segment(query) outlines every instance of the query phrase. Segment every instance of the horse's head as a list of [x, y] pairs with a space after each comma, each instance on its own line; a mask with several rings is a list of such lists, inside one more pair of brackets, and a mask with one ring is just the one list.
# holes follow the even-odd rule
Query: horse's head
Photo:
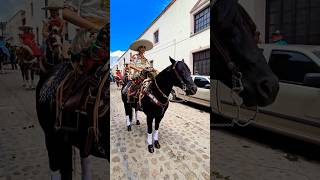
[[212, 76], [221, 81], [229, 87], [234, 89], [237, 79], [243, 90], [238, 92], [243, 99], [244, 104], [248, 106], [265, 106], [273, 103], [278, 93], [279, 87], [278, 79], [270, 69], [262, 52], [257, 46], [254, 37], [256, 31], [256, 27], [254, 23], [243, 7], [239, 5], [237, 0], [219, 0], [211, 4], [211, 43], [213, 52], [212, 56], [214, 60], [212, 63], [213, 68], [211, 68]]
[[191, 72], [189, 68], [184, 62], [184, 60], [180, 61], [177, 61], [169, 57], [170, 60], [172, 65], [171, 68], [172, 75], [173, 79], [173, 85], [178, 87], [185, 91], [187, 95], [194, 95], [197, 91], [197, 87], [194, 82], [191, 76]]

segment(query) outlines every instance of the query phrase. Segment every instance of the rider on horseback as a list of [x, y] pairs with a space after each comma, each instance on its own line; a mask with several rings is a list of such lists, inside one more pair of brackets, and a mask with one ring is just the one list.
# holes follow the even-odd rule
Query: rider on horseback
[[[63, 5], [59, 4], [60, 3], [54, 4], [51, 3], [50, 6], [45, 7], [42, 9], [49, 10], [50, 14], [50, 17], [44, 20], [43, 23], [43, 28], [42, 32], [43, 36], [43, 41], [46, 45], [46, 60], [51, 64], [58, 64], [61, 60], [61, 55], [63, 46], [63, 42], [65, 31], [65, 21], [59, 16], [61, 16], [59, 11], [63, 8]], [[60, 53], [59, 51], [60, 48]]]
[[34, 57], [39, 57], [43, 55], [42, 51], [41, 50], [37, 45], [35, 41], [35, 36], [32, 30], [33, 28], [30, 26], [25, 25], [18, 28], [22, 31], [22, 34], [19, 34], [19, 36], [20, 40], [23, 45], [23, 47], [27, 49]]
[[[129, 81], [125, 87], [123, 89], [123, 93], [127, 93], [127, 101], [133, 100], [133, 101], [137, 100], [138, 101], [137, 106], [135, 110], [135, 114], [136, 124], [139, 125], [140, 123], [138, 119], [138, 109], [142, 109], [140, 101], [141, 97], [139, 92], [141, 91], [145, 82], [149, 81], [153, 79], [154, 79], [157, 74], [157, 71], [152, 68], [148, 60], [146, 59], [144, 55], [145, 51], [151, 50], [153, 47], [153, 43], [147, 40], [142, 39], [134, 42], [130, 47], [131, 50], [138, 51], [138, 54], [131, 56], [130, 63], [126, 67], [129, 72]], [[126, 122], [127, 120], [127, 125], [130, 124], [130, 120], [127, 116]]]
[[150, 50], [153, 48], [153, 43], [147, 40], [137, 40], [137, 41], [133, 43], [130, 47], [131, 50], [138, 51], [138, 54], [133, 55], [130, 60], [131, 62], [128, 66], [128, 68], [131, 68], [131, 74], [130, 72], [131, 79], [131, 83], [129, 87], [128, 85], [128, 99], [130, 95], [131, 96], [136, 95], [138, 90], [140, 89], [144, 81], [152, 80], [156, 76], [156, 72], [145, 57], [144, 55], [145, 51]]

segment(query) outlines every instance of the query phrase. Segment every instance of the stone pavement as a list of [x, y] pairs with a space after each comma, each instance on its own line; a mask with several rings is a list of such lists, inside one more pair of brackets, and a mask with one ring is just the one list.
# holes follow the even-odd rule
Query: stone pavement
[[[22, 82], [19, 70], [15, 71], [7, 70], [7, 74], [0, 74], [0, 180], [44, 180], [49, 179], [49, 169], [47, 153], [45, 146], [44, 135], [37, 119], [35, 105], [35, 90], [26, 90], [21, 86]], [[102, 180], [108, 179], [107, 176], [109, 172], [109, 163], [105, 160], [92, 157], [92, 169], [93, 179]], [[74, 152], [76, 153], [75, 160], [76, 164], [75, 168], [74, 179], [80, 179], [80, 169], [79, 156], [77, 151]]]
[[120, 96], [120, 91], [116, 89], [115, 85], [111, 85], [111, 129], [110, 133], [111, 139], [111, 158], [110, 165], [111, 179], [117, 180], [124, 179], [130, 179], [134, 180], [139, 179], [163, 179], [167, 180], [176, 179], [186, 179], [190, 180], [199, 179], [209, 179], [210, 169], [210, 144], [209, 113], [178, 103], [170, 103], [167, 111], [160, 125], [159, 132], [159, 141], [161, 145], [161, 149], [156, 149], [152, 154], [148, 152], [146, 141], [146, 118], [142, 111], [139, 114], [141, 125], [132, 125], [132, 131], [128, 132], [126, 126], [124, 108]]
[[[211, 163], [212, 168], [211, 170], [214, 175], [211, 179], [218, 180], [320, 180], [320, 162], [306, 157], [308, 152], [308, 149], [301, 155], [291, 154], [290, 150], [294, 152], [295, 148], [300, 148], [304, 151], [300, 144], [290, 140], [279, 140], [280, 143], [287, 144], [285, 143], [291, 144], [287, 151], [272, 144], [272, 141], [277, 141], [281, 136], [277, 135], [270, 137], [268, 133], [267, 136], [262, 136], [257, 133], [250, 133], [249, 136], [259, 136], [257, 141], [252, 138], [247, 138], [236, 133], [230, 133], [230, 131], [218, 130], [212, 130], [211, 139], [210, 140], [212, 144], [211, 152], [213, 161]], [[271, 143], [261, 143], [262, 139], [259, 140], [259, 138], [270, 138]], [[306, 145], [305, 148], [310, 148]], [[286, 145], [280, 145], [285, 147]]]

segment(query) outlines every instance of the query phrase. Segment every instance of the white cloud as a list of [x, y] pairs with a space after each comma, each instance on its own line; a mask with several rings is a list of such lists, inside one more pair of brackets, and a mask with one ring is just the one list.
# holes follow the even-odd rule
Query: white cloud
[[110, 55], [112, 57], [121, 57], [125, 52], [126, 51], [117, 50], [112, 52], [111, 50]]
[[112, 52], [110, 52], [110, 67], [112, 67], [116, 64], [118, 60], [118, 59], [126, 52], [121, 50], [117, 50]]

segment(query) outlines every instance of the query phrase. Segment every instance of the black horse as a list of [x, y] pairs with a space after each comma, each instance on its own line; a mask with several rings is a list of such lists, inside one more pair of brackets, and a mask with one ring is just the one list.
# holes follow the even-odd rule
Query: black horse
[[0, 73], [4, 73], [4, 67], [3, 67], [6, 61], [9, 57], [1, 50], [3, 49], [0, 49]]
[[256, 31], [256, 27], [253, 21], [244, 9], [238, 2], [238, 0], [219, 0], [211, 3], [211, 41], [211, 57], [213, 57], [213, 61], [211, 61], [211, 78], [219, 80], [238, 93], [243, 99], [243, 103], [247, 106], [266, 106], [274, 102], [279, 90], [279, 84], [278, 79], [268, 65], [261, 51], [256, 44], [254, 36]]
[[[168, 107], [169, 103], [168, 96], [172, 90], [173, 86], [177, 86], [184, 90], [187, 95], [193, 95], [197, 92], [197, 87], [194, 83], [192, 79], [190, 70], [186, 64], [182, 61], [176, 61], [170, 57], [171, 65], [166, 68], [158, 74], [155, 78], [149, 85], [142, 93], [144, 95], [141, 100], [142, 111], [146, 114], [147, 118], [147, 126], [148, 128], [147, 133], [147, 137], [148, 149], [150, 153], [154, 152], [153, 144], [156, 148], [160, 148], [158, 137], [158, 131], [160, 123]], [[127, 92], [122, 90], [122, 100], [124, 104], [126, 116], [128, 130], [131, 131], [132, 110], [137, 107], [137, 100], [128, 102]], [[152, 125], [155, 118], [155, 130], [153, 135], [154, 143], [152, 141]]]
[[[109, 160], [109, 113], [109, 84], [109, 46], [109, 28], [107, 24], [99, 33], [93, 46], [82, 52], [80, 56], [75, 56], [73, 60], [78, 61], [82, 64], [84, 60], [93, 59], [103, 59], [103, 64], [95, 64], [89, 71], [82, 74], [76, 71], [71, 62], [64, 62], [41, 72], [39, 81], [36, 90], [36, 104], [38, 119], [45, 135], [45, 140], [49, 158], [49, 162], [53, 177], [61, 176], [62, 179], [72, 179], [72, 146], [78, 147], [81, 158], [82, 178], [91, 179], [90, 169], [88, 156], [91, 155]], [[104, 56], [96, 56], [104, 53]]]

